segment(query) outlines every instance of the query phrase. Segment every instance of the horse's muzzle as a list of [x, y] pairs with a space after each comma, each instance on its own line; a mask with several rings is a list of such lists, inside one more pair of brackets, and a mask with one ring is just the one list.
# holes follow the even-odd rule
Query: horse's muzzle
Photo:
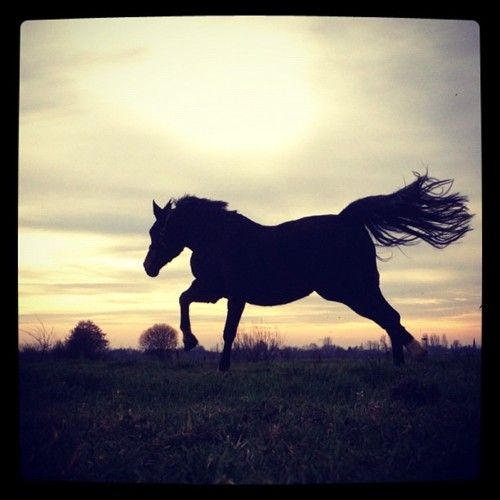
[[159, 269], [153, 269], [148, 266], [145, 261], [144, 266], [144, 268], [147, 275], [151, 277], [155, 277], [158, 276], [159, 272]]

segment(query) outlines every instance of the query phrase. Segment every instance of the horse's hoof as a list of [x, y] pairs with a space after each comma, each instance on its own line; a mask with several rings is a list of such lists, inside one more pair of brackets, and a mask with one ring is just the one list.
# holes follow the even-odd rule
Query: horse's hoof
[[189, 351], [191, 350], [198, 345], [198, 341], [194, 335], [184, 339], [184, 349], [185, 351]]

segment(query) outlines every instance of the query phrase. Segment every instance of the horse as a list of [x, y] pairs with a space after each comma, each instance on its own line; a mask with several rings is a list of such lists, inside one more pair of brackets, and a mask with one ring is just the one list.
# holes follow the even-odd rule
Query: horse
[[469, 223], [472, 217], [466, 205], [468, 198], [457, 193], [450, 193], [453, 179], [440, 180], [414, 172], [416, 179], [410, 184], [390, 194], [365, 197], [352, 202], [337, 215], [331, 214], [310, 216], [272, 226], [262, 225], [233, 210], [229, 210], [226, 202], [186, 195], [177, 199], [171, 198], [162, 209], [153, 199], [154, 223], [149, 231], [151, 242], [143, 265], [148, 276], [154, 277], [186, 247], [193, 251], [190, 262], [194, 281], [180, 296], [180, 327], [186, 352], [192, 349], [199, 343], [191, 328], [189, 309], [192, 302], [215, 303], [222, 298], [227, 298], [227, 315], [223, 332], [224, 345], [219, 364], [219, 371], [229, 370], [231, 349], [246, 303], [262, 306], [273, 306], [299, 300], [315, 291], [324, 299], [345, 304], [358, 314], [373, 321], [386, 331], [391, 341], [394, 365], [402, 365], [405, 361], [403, 346], [412, 358], [424, 358], [426, 350], [400, 323], [400, 315], [387, 301], [380, 290], [376, 246], [394, 247], [414, 244], [420, 239], [439, 249], [443, 248], [463, 237], [471, 229]]

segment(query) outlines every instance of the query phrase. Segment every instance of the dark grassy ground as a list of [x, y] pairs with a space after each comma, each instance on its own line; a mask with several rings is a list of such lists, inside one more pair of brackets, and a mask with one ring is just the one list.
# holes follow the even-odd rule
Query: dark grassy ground
[[228, 374], [219, 374], [213, 365], [171, 365], [152, 360], [134, 361], [55, 362], [23, 363], [20, 370], [20, 448], [22, 478], [29, 479], [165, 483], [308, 483], [455, 480], [474, 478], [478, 475], [480, 407], [480, 358], [475, 355], [428, 360], [423, 363], [409, 363], [403, 368], [394, 367], [388, 360], [336, 360], [320, 363], [307, 362], [235, 363]]

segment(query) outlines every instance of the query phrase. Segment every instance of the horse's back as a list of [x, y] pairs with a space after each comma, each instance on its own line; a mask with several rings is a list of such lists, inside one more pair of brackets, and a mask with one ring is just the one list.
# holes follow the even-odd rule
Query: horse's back
[[294, 275], [313, 284], [320, 280], [342, 279], [344, 281], [358, 274], [367, 277], [378, 279], [378, 272], [376, 268], [376, 256], [375, 247], [366, 228], [362, 225], [354, 223], [341, 216], [333, 215], [319, 215], [306, 217], [266, 228], [261, 235], [261, 249], [258, 253], [266, 254], [275, 264], [280, 269], [287, 269]]
[[320, 258], [324, 256], [329, 262], [333, 258], [344, 260], [346, 256], [364, 259], [375, 257], [375, 248], [367, 230], [363, 225], [352, 223], [349, 219], [336, 215], [320, 215], [318, 216], [311, 216], [287, 222], [269, 229], [270, 234], [274, 232], [274, 236], [281, 250], [286, 254], [292, 251], [302, 256], [307, 255], [313, 258]]

